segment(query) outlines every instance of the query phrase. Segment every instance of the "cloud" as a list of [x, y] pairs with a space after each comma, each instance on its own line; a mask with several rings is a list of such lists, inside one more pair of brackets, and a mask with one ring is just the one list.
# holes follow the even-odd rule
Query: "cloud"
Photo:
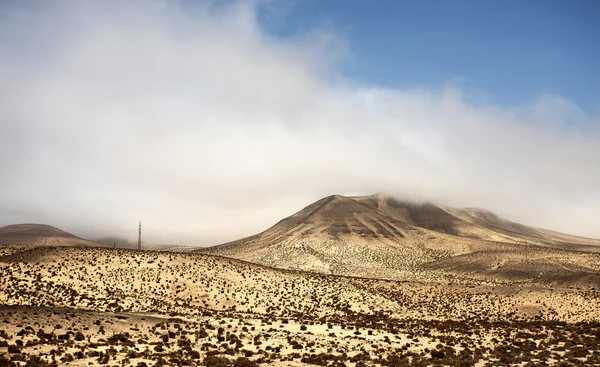
[[266, 33], [256, 17], [261, 2], [234, 2], [222, 5], [154, 0], [125, 2], [4, 2], [0, 9], [0, 121], [0, 224], [43, 221], [85, 236], [117, 235], [135, 238], [138, 218], [143, 220], [146, 240], [161, 243], [215, 244], [255, 233], [319, 198], [333, 193], [364, 194], [380, 191], [415, 199], [427, 199], [450, 205], [486, 207], [512, 219], [538, 226], [600, 238], [597, 224], [600, 219], [600, 140], [598, 117], [589, 115], [563, 96], [544, 94], [524, 108], [508, 108], [466, 101], [464, 88], [451, 83], [440, 89], [396, 89], [359, 85], [338, 75], [336, 68], [347, 56], [347, 42], [329, 29], [314, 29], [306, 34], [284, 38]]

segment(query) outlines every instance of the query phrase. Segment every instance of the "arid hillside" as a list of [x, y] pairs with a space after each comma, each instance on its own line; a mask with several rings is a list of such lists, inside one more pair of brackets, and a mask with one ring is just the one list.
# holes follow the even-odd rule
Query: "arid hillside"
[[346, 197], [335, 195], [319, 200], [257, 235], [198, 251], [226, 256], [274, 267], [314, 271], [323, 273], [415, 281], [439, 280], [428, 271], [432, 269], [444, 269], [446, 276], [464, 279], [522, 281], [563, 282], [580, 281], [594, 283], [600, 281], [600, 241], [572, 236], [526, 226], [503, 219], [485, 210], [469, 208], [463, 209], [445, 208], [428, 203], [410, 203], [383, 196]]
[[14, 243], [0, 245], [0, 366], [82, 366], [99, 365], [145, 367], [152, 366], [271, 367], [466, 366], [600, 365], [600, 255], [593, 239], [579, 242], [575, 237], [519, 225], [478, 209], [450, 209], [428, 204], [412, 204], [381, 196], [355, 197], [332, 196], [320, 200], [256, 236], [198, 252], [184, 246], [163, 245], [137, 250], [94, 247], [84, 240], [49, 226], [29, 225], [3, 227], [5, 241]]
[[527, 362], [556, 364], [577, 361], [589, 365], [599, 362], [600, 314], [600, 294], [594, 288], [529, 285], [473, 285], [404, 282], [345, 277], [270, 268], [233, 259], [198, 253], [177, 253], [97, 248], [3, 245], [5, 255], [0, 257], [0, 364], [11, 367], [26, 363], [38, 366], [67, 366], [110, 365], [134, 366], [169, 365], [239, 366], [403, 366], [456, 365], [467, 366], [520, 365]]
[[0, 244], [23, 244], [37, 246], [93, 246], [91, 247], [105, 246], [103, 244], [81, 238], [52, 226], [41, 224], [15, 224], [0, 227]]

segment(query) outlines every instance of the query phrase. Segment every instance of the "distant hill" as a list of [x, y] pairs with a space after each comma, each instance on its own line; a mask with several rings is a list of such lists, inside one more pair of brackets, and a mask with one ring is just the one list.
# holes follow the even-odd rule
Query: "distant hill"
[[[411, 279], [421, 272], [434, 270], [495, 277], [521, 277], [538, 276], [543, 271], [547, 274], [554, 274], [552, 269], [573, 269], [574, 273], [599, 271], [591, 260], [581, 258], [583, 252], [600, 253], [600, 240], [587, 239], [534, 228], [509, 221], [483, 209], [468, 208], [462, 209], [442, 207], [429, 203], [413, 203], [379, 195], [352, 197], [334, 195], [322, 199], [287, 217], [265, 231], [253, 236], [198, 251], [226, 256], [269, 266], [354, 276]], [[544, 260], [530, 269], [520, 264], [537, 256], [559, 258], [549, 262]], [[513, 270], [504, 272], [499, 267], [508, 266]], [[567, 263], [573, 259], [577, 265], [572, 267]], [[460, 258], [459, 262], [451, 260]]]
[[108, 237], [94, 238], [93, 240], [106, 246], [111, 248], [116, 245], [116, 248], [122, 248], [137, 249], [137, 242], [130, 241], [124, 238], [118, 237], [110, 236]]
[[75, 246], [98, 247], [103, 247], [104, 245], [97, 242], [87, 240], [64, 231], [52, 226], [41, 224], [16, 224], [0, 227], [0, 245], [13, 244], [23, 244], [41, 246]]
[[[159, 251], [176, 252], [188, 252], [199, 248], [195, 246], [172, 244], [164, 244], [142, 243], [142, 249], [145, 250]], [[120, 237], [103, 237], [94, 239], [95, 242], [98, 242], [110, 248], [115, 247], [121, 249], [137, 249], [138, 245], [137, 242], [130, 241], [124, 238]]]
[[191, 252], [196, 250], [199, 248], [196, 246], [187, 245], [165, 244], [149, 244], [147, 245], [146, 245], [145, 249], [153, 251], [172, 252]]

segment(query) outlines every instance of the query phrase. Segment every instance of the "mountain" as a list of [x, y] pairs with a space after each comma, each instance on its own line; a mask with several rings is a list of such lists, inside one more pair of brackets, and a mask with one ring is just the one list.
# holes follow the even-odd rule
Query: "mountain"
[[473, 208], [458, 209], [438, 206], [431, 203], [414, 203], [380, 195], [352, 197], [333, 195], [315, 202], [257, 235], [197, 251], [221, 255], [273, 267], [344, 275], [420, 281], [439, 278], [440, 271], [449, 276], [519, 279], [540, 277], [567, 278], [574, 274], [600, 274], [600, 240], [586, 239], [526, 226], [506, 220], [486, 210]]
[[600, 240], [579, 237], [527, 226], [504, 219], [487, 210], [479, 208], [464, 208], [440, 207], [430, 203], [415, 203], [407, 201], [400, 201], [395, 198], [375, 195], [351, 198], [396, 219], [412, 225], [442, 233], [463, 237], [496, 242], [531, 244], [554, 247], [563, 247], [600, 246]]
[[310, 205], [293, 215], [282, 220], [267, 230], [257, 235], [211, 248], [200, 250], [275, 267], [317, 271], [326, 273], [343, 274], [358, 272], [374, 276], [382, 269], [392, 269], [401, 270], [413, 268], [416, 264], [425, 260], [431, 260], [440, 255], [409, 240], [417, 237], [416, 228], [405, 222], [389, 216], [354, 199], [338, 195], [334, 195], [322, 199]]
[[102, 244], [81, 238], [52, 226], [41, 224], [16, 224], [0, 227], [0, 245], [15, 244], [23, 244], [41, 246], [75, 246], [98, 247], [102, 247]]

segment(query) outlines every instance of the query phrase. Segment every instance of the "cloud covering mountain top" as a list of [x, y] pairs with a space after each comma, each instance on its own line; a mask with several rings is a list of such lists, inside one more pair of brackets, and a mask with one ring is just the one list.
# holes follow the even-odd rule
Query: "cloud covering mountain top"
[[430, 87], [399, 89], [360, 84], [339, 72], [339, 65], [351, 59], [349, 40], [329, 29], [314, 29], [300, 36], [282, 37], [268, 34], [257, 20], [257, 11], [264, 3], [242, 2], [218, 6], [208, 3], [190, 4], [158, 0], [123, 2], [6, 2], [0, 5], [0, 187], [0, 225], [23, 222], [46, 222], [82, 236], [116, 235], [134, 238], [138, 219], [142, 219], [147, 242], [211, 245], [258, 232], [316, 199], [333, 193], [360, 194], [379, 192], [416, 200], [430, 200], [449, 205], [485, 207], [515, 221], [585, 236], [600, 237], [600, 120], [559, 94], [543, 94], [526, 105], [512, 108], [492, 105], [474, 90], [450, 80], [443, 88]]

